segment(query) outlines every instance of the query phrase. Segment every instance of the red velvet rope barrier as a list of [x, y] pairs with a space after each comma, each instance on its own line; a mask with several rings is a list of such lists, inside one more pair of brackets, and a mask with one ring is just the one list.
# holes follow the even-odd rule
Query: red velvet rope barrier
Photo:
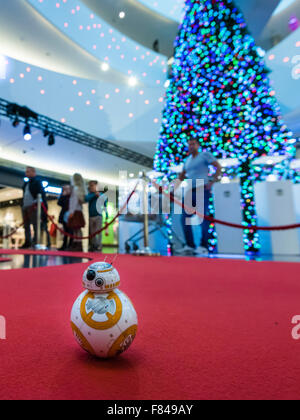
[[24, 226], [25, 222], [23, 222], [23, 223], [14, 229], [10, 234], [3, 236], [0, 237], [4, 240], [9, 238], [13, 236], [20, 228]]
[[16, 233], [17, 233], [18, 230], [24, 226], [26, 221], [30, 216], [30, 215], [36, 208], [36, 204], [35, 204], [31, 207], [30, 212], [30, 214], [25, 217], [25, 219], [22, 224], [21, 224], [17, 227], [9, 234], [5, 236], [1, 236], [0, 238], [4, 239], [3, 240], [7, 239], [11, 237]]
[[47, 217], [54, 225], [63, 235], [78, 241], [81, 240], [91, 239], [98, 235], [104, 231], [116, 221], [123, 212], [126, 207], [131, 199], [137, 188], [138, 183], [137, 183], [134, 189], [128, 197], [125, 203], [121, 209], [117, 214], [110, 222], [105, 224], [106, 225], [93, 234], [85, 237], [82, 237], [76, 236], [66, 232], [58, 226], [55, 222], [53, 217], [49, 215], [46, 207], [42, 201], [41, 205], [42, 203], [42, 208], [45, 213]]
[[[185, 211], [198, 216], [212, 223], [243, 230], [248, 229], [251, 231], [279, 231], [296, 229], [300, 228], [300, 224], [296, 224], [280, 226], [272, 227], [267, 227], [243, 225], [228, 222], [216, 219], [212, 217], [202, 214], [196, 210], [190, 208], [180, 201], [175, 198], [173, 194], [167, 193], [163, 191], [162, 187], [153, 181], [151, 182], [159, 192], [160, 192], [165, 196], [171, 199], [175, 203], [182, 207]], [[46, 207], [43, 202], [41, 203], [43, 211], [44, 211], [48, 218], [54, 225], [63, 235], [76, 240], [80, 240], [91, 239], [104, 231], [117, 220], [120, 215], [121, 215], [131, 199], [137, 188], [138, 183], [134, 189], [129, 196], [122, 208], [112, 220], [99, 230], [93, 234], [85, 237], [79, 237], [66, 232], [57, 225], [54, 220], [54, 217], [50, 216]], [[2, 237], [2, 239], [7, 239], [15, 234], [20, 228], [24, 226], [25, 222], [16, 228], [8, 235]]]
[[201, 214], [196, 210], [190, 208], [175, 198], [173, 194], [167, 193], [163, 191], [162, 187], [153, 181], [152, 183], [156, 189], [164, 195], [169, 198], [175, 203], [182, 207], [185, 211], [198, 216], [212, 223], [219, 224], [225, 226], [244, 230], [248, 229], [251, 231], [279, 231], [296, 229], [300, 228], [300, 224], [295, 224], [282, 226], [270, 227], [266, 227], [247, 225], [241, 225], [233, 223], [222, 221], [206, 215]]

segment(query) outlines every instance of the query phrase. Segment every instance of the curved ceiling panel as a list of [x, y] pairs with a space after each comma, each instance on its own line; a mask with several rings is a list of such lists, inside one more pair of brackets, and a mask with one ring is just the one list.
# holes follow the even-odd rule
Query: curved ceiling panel
[[128, 83], [128, 77], [117, 71], [104, 72], [100, 69], [102, 63], [63, 34], [43, 17], [31, 6], [26, 2], [22, 0], [11, 0], [5, 2], [5, 7], [1, 7], [0, 20], [0, 53], [26, 63], [59, 73], [77, 77], [98, 80], [103, 80], [113, 83]]
[[[179, 23], [164, 16], [150, 9], [136, 0], [100, 0], [81, 0], [84, 4], [109, 23], [130, 38], [150, 49], [153, 49], [154, 42], [158, 39], [159, 49], [160, 53], [168, 57], [173, 56], [173, 49], [174, 41], [177, 35]], [[120, 19], [119, 14], [123, 10], [126, 14], [125, 19]]]
[[[184, 12], [185, 0], [139, 0], [148, 7], [170, 18], [181, 22], [184, 16]], [[249, 12], [254, 6], [252, 2], [247, 0], [246, 2], [243, 0], [236, 0], [236, 4], [243, 9], [244, 13]], [[292, 4], [296, 0], [281, 0], [281, 1], [275, 12], [276, 13], [280, 12]], [[272, 8], [277, 6], [278, 2], [277, 0], [272, 6], [272, 2], [268, 1], [269, 5], [271, 4]], [[261, 11], [262, 2], [260, 2], [259, 6]], [[250, 20], [250, 26], [252, 23]]]
[[243, 13], [247, 23], [249, 29], [254, 38], [258, 41], [259, 37], [264, 29], [265, 26], [270, 19], [275, 10], [278, 5], [278, 0], [270, 0], [266, 1], [258, 0], [236, 0], [236, 5], [240, 8]]
[[291, 30], [289, 26], [289, 22], [292, 16], [296, 16], [300, 21], [300, 0], [294, 0], [292, 3], [287, 1], [283, 3], [280, 8], [278, 8], [266, 26], [262, 34], [260, 41], [261, 46], [267, 50], [268, 50], [283, 41], [287, 37], [291, 34]]
[[295, 0], [281, 0], [280, 4], [279, 4], [274, 13], [274, 15], [278, 13], [280, 13], [295, 2]]
[[114, 28], [102, 18], [97, 16], [93, 11], [80, 1], [70, 0], [66, 2], [62, 2], [31, 0], [27, 0], [37, 11], [69, 38], [96, 58], [100, 60], [108, 63], [110, 67], [122, 73], [127, 77], [134, 76], [142, 83], [148, 85], [157, 86], [157, 81], [163, 82], [166, 78], [167, 66], [166, 58], [142, 46], [138, 43], [125, 36]]
[[[182, 4], [184, 0], [113, 0], [101, 0], [101, 5], [99, 0], [82, 0], [89, 8], [123, 33], [148, 48], [153, 48], [155, 40], [158, 40], [159, 50], [162, 54], [169, 57], [173, 55], [173, 45], [178, 32], [179, 22], [165, 16], [167, 10], [170, 6], [168, 17], [176, 5]], [[236, 0], [237, 6], [241, 9], [245, 16], [250, 31], [257, 40], [278, 5], [278, 0], [268, 0], [268, 2], [261, 2], [261, 0]], [[123, 20], [119, 18], [119, 14], [122, 10], [127, 14]], [[181, 13], [175, 17], [180, 19]]]
[[169, 18], [175, 20], [179, 22], [181, 22], [184, 16], [184, 12], [185, 0], [165, 0], [161, 1], [157, 0], [140, 0], [140, 2], [144, 4], [151, 9], [155, 10], [158, 13], [160, 13]]

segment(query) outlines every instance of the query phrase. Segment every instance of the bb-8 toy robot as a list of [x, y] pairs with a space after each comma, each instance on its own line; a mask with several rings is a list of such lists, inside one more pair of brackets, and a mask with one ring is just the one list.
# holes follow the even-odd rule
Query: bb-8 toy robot
[[73, 306], [71, 314], [71, 326], [76, 340], [82, 348], [94, 356], [102, 358], [110, 358], [119, 355], [128, 349], [132, 343], [136, 335], [138, 321], [136, 312], [129, 298], [121, 291], [118, 288], [120, 284], [120, 277], [118, 272], [111, 264], [104, 262], [99, 262], [91, 265], [85, 272], [83, 276], [83, 285], [86, 290], [78, 297]]

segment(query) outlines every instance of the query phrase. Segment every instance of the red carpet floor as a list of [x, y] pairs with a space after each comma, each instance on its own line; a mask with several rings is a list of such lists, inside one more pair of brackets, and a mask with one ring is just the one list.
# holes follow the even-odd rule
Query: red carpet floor
[[300, 342], [292, 340], [292, 316], [300, 314], [300, 290], [299, 265], [293, 263], [253, 262], [180, 258], [143, 258], [120, 256], [115, 264], [121, 275], [121, 288], [133, 300], [139, 316], [139, 332], [130, 350], [115, 360], [95, 360], [79, 348], [72, 335], [69, 322], [70, 311], [74, 301], [81, 291], [81, 278], [85, 265], [75, 265], [28, 270], [0, 271], [0, 314], [7, 319], [7, 341], [0, 341], [0, 399], [231, 399], [300, 399]]

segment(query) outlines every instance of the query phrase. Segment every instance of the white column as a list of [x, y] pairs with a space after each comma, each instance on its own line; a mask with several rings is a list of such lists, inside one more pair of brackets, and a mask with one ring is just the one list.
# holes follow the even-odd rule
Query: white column
[[[215, 211], [215, 218], [227, 222], [229, 222], [241, 225], [243, 220], [241, 206], [241, 195], [239, 182], [231, 182], [227, 183], [216, 183], [213, 188]], [[223, 254], [244, 254], [243, 234], [243, 230], [229, 227], [218, 224], [216, 224], [216, 230], [218, 237], [218, 253]]]
[[[291, 181], [277, 181], [275, 182], [264, 182], [255, 184], [255, 194], [256, 208], [258, 219], [258, 225], [263, 226], [273, 226], [288, 225], [297, 223], [296, 213], [294, 203], [293, 185]], [[262, 246], [261, 250], [262, 254], [285, 255], [300, 255], [299, 236], [299, 231], [293, 230], [263, 232], [259, 232], [260, 242]]]
[[[84, 228], [82, 230], [82, 235], [83, 237], [87, 237], [89, 234], [89, 213], [88, 204], [86, 203], [84, 204], [83, 205], [83, 212], [84, 218], [86, 223]], [[84, 239], [82, 242], [83, 251], [86, 252], [88, 252], [89, 245], [89, 241], [88, 239]]]

